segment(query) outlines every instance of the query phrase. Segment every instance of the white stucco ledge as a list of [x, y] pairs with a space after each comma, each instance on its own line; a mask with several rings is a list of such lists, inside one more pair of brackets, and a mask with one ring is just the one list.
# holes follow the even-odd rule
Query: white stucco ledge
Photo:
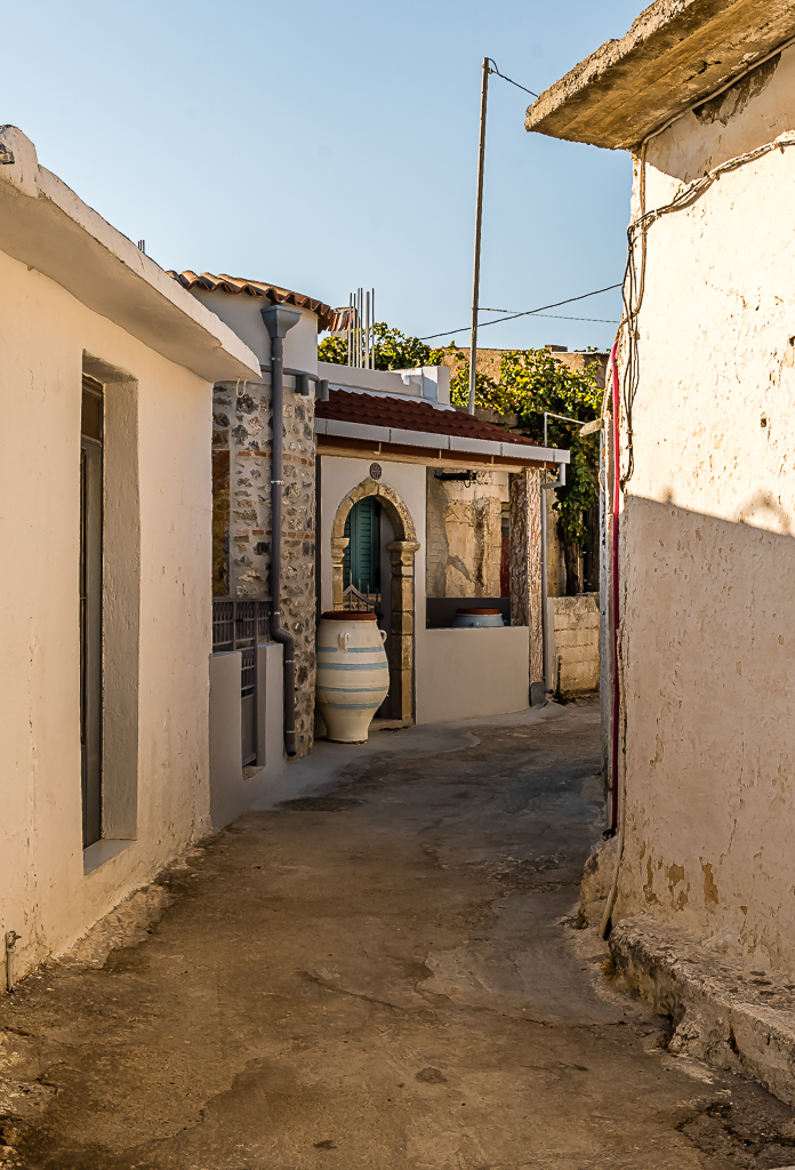
[[511, 460], [531, 465], [546, 464], [569, 464], [570, 452], [565, 449], [554, 449], [513, 442], [502, 442], [437, 433], [361, 424], [345, 420], [315, 417], [315, 435], [329, 438], [352, 439], [390, 446], [410, 446], [442, 452], [450, 452]]
[[543, 91], [527, 111], [526, 128], [554, 137], [610, 148], [632, 148], [671, 119], [703, 100], [795, 36], [795, 8], [790, 0], [657, 0], [639, 15], [627, 33], [619, 40], [609, 40], [556, 83]]
[[669, 1046], [670, 1050], [755, 1079], [788, 1104], [795, 1105], [795, 995], [789, 983], [778, 980], [773, 974], [733, 966], [723, 955], [701, 945], [698, 939], [682, 931], [667, 930], [647, 914], [621, 920], [611, 931], [609, 946], [618, 976], [627, 988], [647, 1000], [659, 1013], [671, 1016], [677, 1025]]
[[39, 165], [34, 144], [16, 126], [0, 126], [0, 249], [61, 285], [86, 306], [109, 319], [156, 352], [211, 382], [229, 379], [260, 377], [258, 359], [230, 328], [186, 291], [138, 247], [93, 210], [54, 174]]

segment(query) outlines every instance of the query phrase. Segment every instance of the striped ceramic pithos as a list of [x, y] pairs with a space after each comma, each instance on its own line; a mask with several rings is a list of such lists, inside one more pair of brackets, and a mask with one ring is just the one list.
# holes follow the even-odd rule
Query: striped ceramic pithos
[[367, 739], [369, 726], [376, 711], [388, 693], [389, 673], [384, 644], [386, 633], [378, 628], [375, 614], [343, 610], [326, 612], [321, 616], [318, 631], [317, 678], [317, 702], [319, 711], [326, 725], [329, 739], [338, 742], [363, 742]]

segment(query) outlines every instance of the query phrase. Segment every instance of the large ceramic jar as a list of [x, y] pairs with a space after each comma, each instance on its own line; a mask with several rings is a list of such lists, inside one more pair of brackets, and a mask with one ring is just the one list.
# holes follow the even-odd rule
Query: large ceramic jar
[[346, 743], [366, 741], [373, 716], [387, 695], [389, 686], [389, 673], [384, 644], [386, 633], [378, 628], [375, 613], [340, 610], [322, 614], [318, 631], [317, 678], [317, 704], [331, 740]]
[[471, 607], [457, 609], [453, 624], [454, 628], [468, 628], [501, 627], [505, 624], [500, 609]]

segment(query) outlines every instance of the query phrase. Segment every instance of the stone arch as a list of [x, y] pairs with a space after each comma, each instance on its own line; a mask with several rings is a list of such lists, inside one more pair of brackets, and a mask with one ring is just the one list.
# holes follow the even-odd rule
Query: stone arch
[[392, 488], [380, 481], [368, 477], [347, 493], [338, 506], [332, 528], [332, 540], [344, 539], [344, 530], [348, 514], [355, 503], [368, 496], [376, 497], [389, 516], [396, 534], [396, 539], [407, 541], [416, 541], [416, 529], [410, 511], [402, 499]]
[[390, 597], [391, 603], [389, 637], [390, 704], [392, 717], [410, 721], [414, 716], [414, 636], [415, 606], [414, 557], [420, 546], [416, 538], [416, 527], [407, 505], [389, 485], [368, 477], [347, 493], [337, 507], [331, 531], [332, 601], [334, 608], [342, 608], [344, 586], [343, 565], [348, 539], [344, 533], [347, 518], [354, 504], [367, 497], [376, 497], [392, 523], [395, 539], [387, 545], [391, 568]]

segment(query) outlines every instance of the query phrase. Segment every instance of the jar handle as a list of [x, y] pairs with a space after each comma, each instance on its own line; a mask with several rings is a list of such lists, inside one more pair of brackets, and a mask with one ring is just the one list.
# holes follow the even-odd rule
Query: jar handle
[[379, 629], [379, 634], [383, 645], [385, 643], [387, 636], [387, 631]]
[[347, 651], [350, 639], [350, 633], [346, 631], [338, 633], [338, 645], [341, 651]]

